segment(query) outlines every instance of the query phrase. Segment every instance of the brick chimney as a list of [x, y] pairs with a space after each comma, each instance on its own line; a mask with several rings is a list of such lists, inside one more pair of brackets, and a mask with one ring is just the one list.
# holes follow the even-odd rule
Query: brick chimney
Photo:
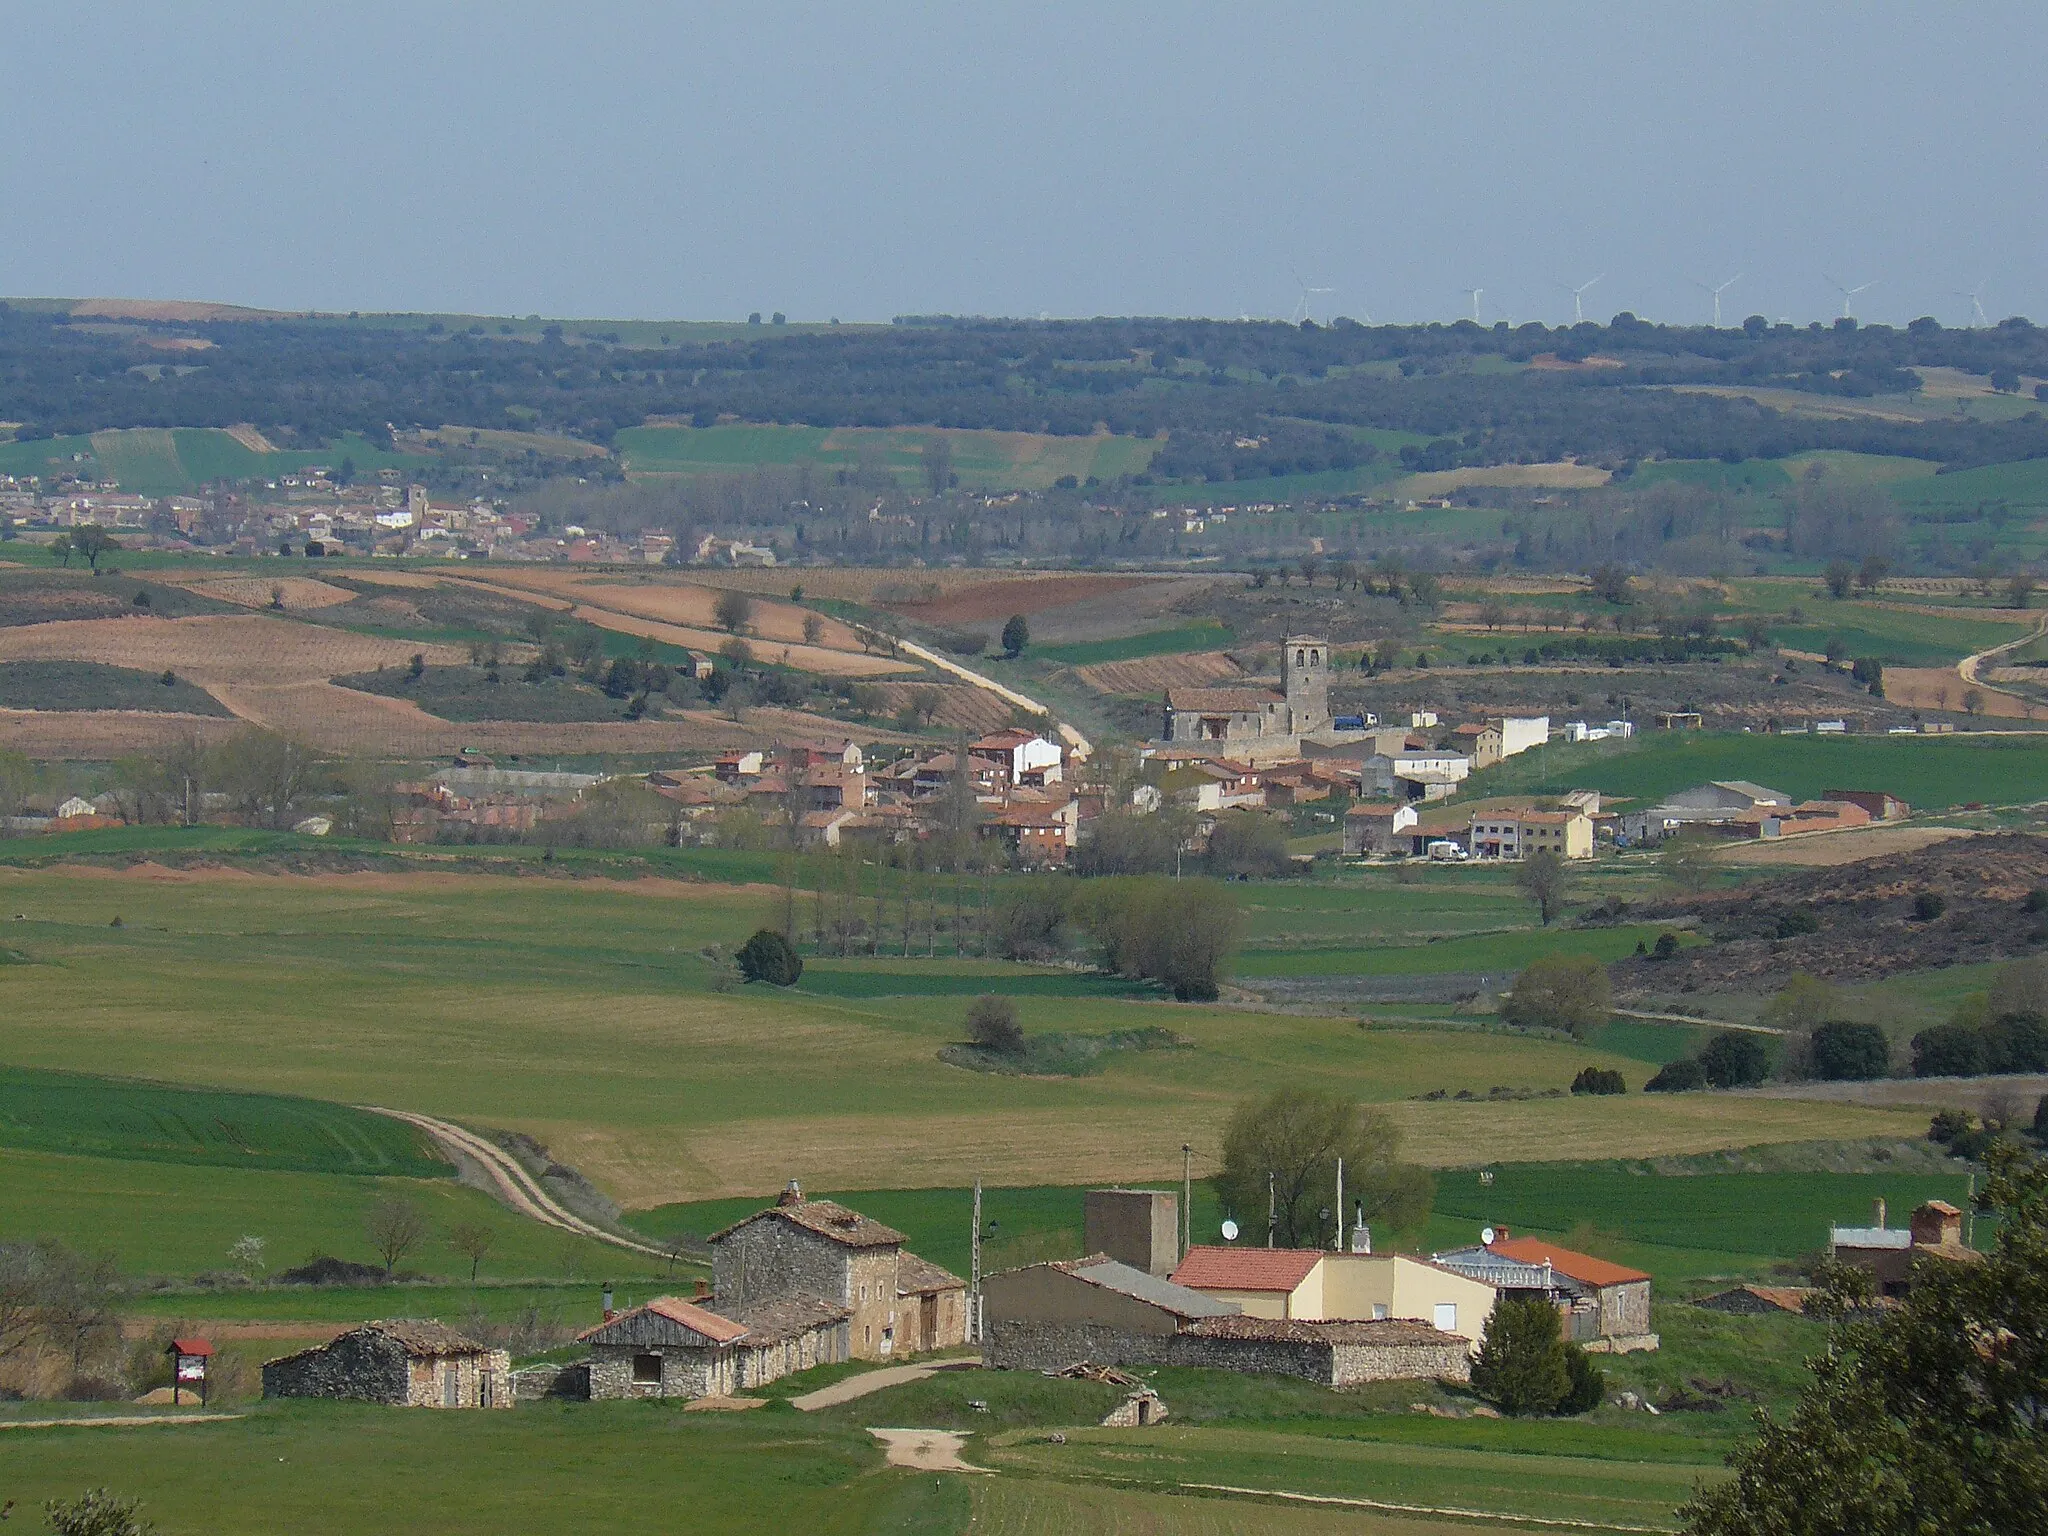
[[778, 1209], [795, 1206], [804, 1202], [804, 1197], [797, 1179], [791, 1178], [777, 1200]]
[[614, 1309], [614, 1288], [608, 1281], [604, 1286], [601, 1295], [602, 1320], [606, 1322], [610, 1321], [617, 1315]]

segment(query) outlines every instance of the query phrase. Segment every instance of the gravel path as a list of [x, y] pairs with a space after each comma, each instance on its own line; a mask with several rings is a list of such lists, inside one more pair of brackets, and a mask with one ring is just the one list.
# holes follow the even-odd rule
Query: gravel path
[[888, 1367], [852, 1376], [809, 1393], [789, 1399], [793, 1406], [803, 1411], [815, 1411], [858, 1399], [895, 1386], [924, 1379], [941, 1371], [968, 1368], [979, 1364], [978, 1357], [967, 1356], [951, 1359]]

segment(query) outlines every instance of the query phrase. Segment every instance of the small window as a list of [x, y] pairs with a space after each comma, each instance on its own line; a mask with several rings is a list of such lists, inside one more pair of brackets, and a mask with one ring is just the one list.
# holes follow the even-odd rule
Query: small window
[[1390, 1308], [1388, 1304], [1380, 1303], [1374, 1303], [1372, 1307], [1372, 1316], [1374, 1320], [1387, 1320], [1390, 1316]]
[[1434, 1309], [1434, 1325], [1440, 1332], [1457, 1333], [1457, 1305], [1453, 1303], [1436, 1303]]
[[662, 1379], [662, 1357], [656, 1353], [635, 1354], [632, 1360], [632, 1382], [636, 1385], [659, 1385]]

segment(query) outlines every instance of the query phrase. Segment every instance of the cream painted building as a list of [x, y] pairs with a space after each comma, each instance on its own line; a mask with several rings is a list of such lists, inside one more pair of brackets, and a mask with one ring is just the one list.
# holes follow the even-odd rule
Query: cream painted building
[[1483, 1338], [1498, 1293], [1493, 1285], [1427, 1260], [1404, 1255], [1327, 1252], [1315, 1250], [1199, 1246], [1192, 1248], [1172, 1277], [1174, 1283], [1238, 1306], [1245, 1315], [1269, 1319], [1311, 1321], [1413, 1320], [1465, 1338], [1476, 1347]]

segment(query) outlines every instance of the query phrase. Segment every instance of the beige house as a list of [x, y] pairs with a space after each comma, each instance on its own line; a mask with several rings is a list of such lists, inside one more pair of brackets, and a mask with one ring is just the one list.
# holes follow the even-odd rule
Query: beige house
[[1172, 1277], [1175, 1284], [1236, 1305], [1244, 1315], [1258, 1318], [1320, 1322], [1405, 1320], [1425, 1323], [1443, 1333], [1456, 1334], [1476, 1346], [1483, 1337], [1498, 1293], [1494, 1286], [1427, 1260], [1404, 1255], [1327, 1252], [1312, 1250], [1199, 1246], [1192, 1248]]
[[1565, 860], [1585, 860], [1594, 857], [1594, 826], [1592, 817], [1578, 807], [1555, 810], [1524, 808], [1475, 809], [1471, 816], [1469, 849], [1474, 858], [1521, 860], [1545, 851]]

